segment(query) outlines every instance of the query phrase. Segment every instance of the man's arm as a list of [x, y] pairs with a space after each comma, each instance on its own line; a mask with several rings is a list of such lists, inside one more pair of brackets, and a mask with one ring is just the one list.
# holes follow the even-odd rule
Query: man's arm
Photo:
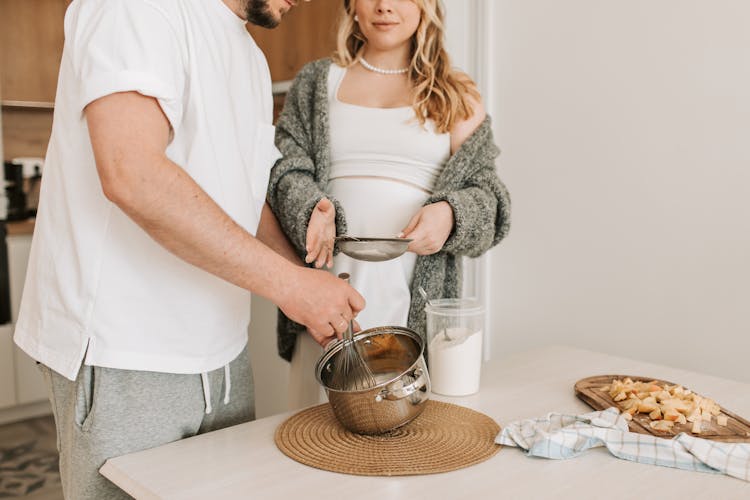
[[260, 222], [256, 234], [256, 238], [277, 253], [296, 265], [304, 266], [304, 263], [295, 251], [290, 241], [283, 231], [276, 216], [266, 201], [263, 206]]
[[167, 158], [165, 151], [169, 141], [170, 125], [156, 100], [134, 92], [110, 94], [89, 104], [85, 109], [93, 149], [104, 194], [157, 242], [182, 259], [223, 279], [267, 298], [276, 304], [292, 319], [325, 336], [345, 330], [345, 322], [364, 307], [364, 300], [355, 290], [330, 274], [294, 265], [270, 249], [233, 221], [182, 168]]

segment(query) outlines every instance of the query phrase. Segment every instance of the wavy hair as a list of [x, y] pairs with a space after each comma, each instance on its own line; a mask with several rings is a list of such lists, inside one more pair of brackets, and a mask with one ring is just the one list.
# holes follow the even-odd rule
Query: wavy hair
[[[424, 125], [428, 119], [433, 121], [439, 133], [450, 132], [457, 122], [470, 118], [473, 114], [472, 98], [477, 102], [481, 99], [475, 84], [467, 75], [453, 69], [444, 46], [444, 18], [443, 9], [439, 0], [411, 0], [421, 9], [420, 22], [411, 40], [411, 49], [408, 75], [413, 86], [414, 93], [412, 105], [420, 124]], [[331, 59], [342, 67], [349, 67], [357, 61], [366, 44], [366, 39], [354, 19], [354, 1], [345, 0], [338, 24], [336, 49]]]

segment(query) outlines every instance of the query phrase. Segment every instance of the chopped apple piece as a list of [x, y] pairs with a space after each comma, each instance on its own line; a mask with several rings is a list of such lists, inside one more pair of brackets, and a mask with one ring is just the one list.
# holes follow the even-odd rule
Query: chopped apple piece
[[639, 413], [650, 414], [651, 412], [659, 410], [659, 409], [658, 405], [654, 404], [647, 404], [641, 403], [638, 407], [638, 411]]
[[689, 409], [687, 404], [683, 401], [679, 399], [675, 398], [670, 398], [670, 399], [663, 401], [663, 405], [668, 408], [674, 409], [675, 411], [683, 413], [687, 413]]
[[701, 416], [699, 410], [695, 410], [688, 415], [686, 419], [687, 421], [692, 423], [696, 421], [700, 421], [701, 420]]
[[675, 422], [664, 420], [659, 420], [657, 421], [653, 421], [649, 424], [651, 428], [657, 431], [666, 432], [671, 430]]
[[672, 408], [667, 407], [663, 412], [663, 416], [664, 420], [673, 421], [673, 422], [678, 420], [680, 413], [675, 410]]
[[634, 399], [627, 399], [622, 402], [622, 407], [625, 409], [629, 409], [635, 406], [637, 407], [638, 406], [640, 402], [638, 400]]
[[726, 426], [728, 421], [726, 415], [722, 415], [720, 406], [712, 399], [698, 395], [680, 385], [661, 384], [654, 380], [648, 382], [634, 381], [630, 378], [612, 380], [610, 384], [600, 387], [617, 403], [625, 418], [629, 420], [638, 413], [647, 414], [650, 420], [649, 424], [652, 429], [663, 432], [673, 429], [674, 425], [692, 423], [692, 433], [702, 433], [702, 421], [710, 422], [715, 415], [718, 425]]

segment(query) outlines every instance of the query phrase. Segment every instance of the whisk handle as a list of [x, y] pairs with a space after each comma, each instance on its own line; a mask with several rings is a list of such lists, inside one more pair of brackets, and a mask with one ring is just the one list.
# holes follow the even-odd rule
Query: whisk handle
[[[345, 342], [351, 342], [353, 339], [353, 325], [352, 320], [350, 320], [348, 326], [347, 330], [343, 333], [342, 337]], [[343, 280], [348, 284], [350, 283], [350, 273], [343, 272], [339, 274], [338, 273], [338, 277]]]

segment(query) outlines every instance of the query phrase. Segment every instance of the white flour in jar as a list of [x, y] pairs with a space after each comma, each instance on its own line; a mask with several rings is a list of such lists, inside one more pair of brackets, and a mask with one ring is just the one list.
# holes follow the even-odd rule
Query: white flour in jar
[[462, 396], [476, 393], [479, 389], [480, 375], [482, 356], [482, 330], [473, 331], [463, 327], [454, 327], [446, 330], [439, 331], [430, 342], [428, 346], [429, 373], [432, 391], [438, 394], [449, 396]]

